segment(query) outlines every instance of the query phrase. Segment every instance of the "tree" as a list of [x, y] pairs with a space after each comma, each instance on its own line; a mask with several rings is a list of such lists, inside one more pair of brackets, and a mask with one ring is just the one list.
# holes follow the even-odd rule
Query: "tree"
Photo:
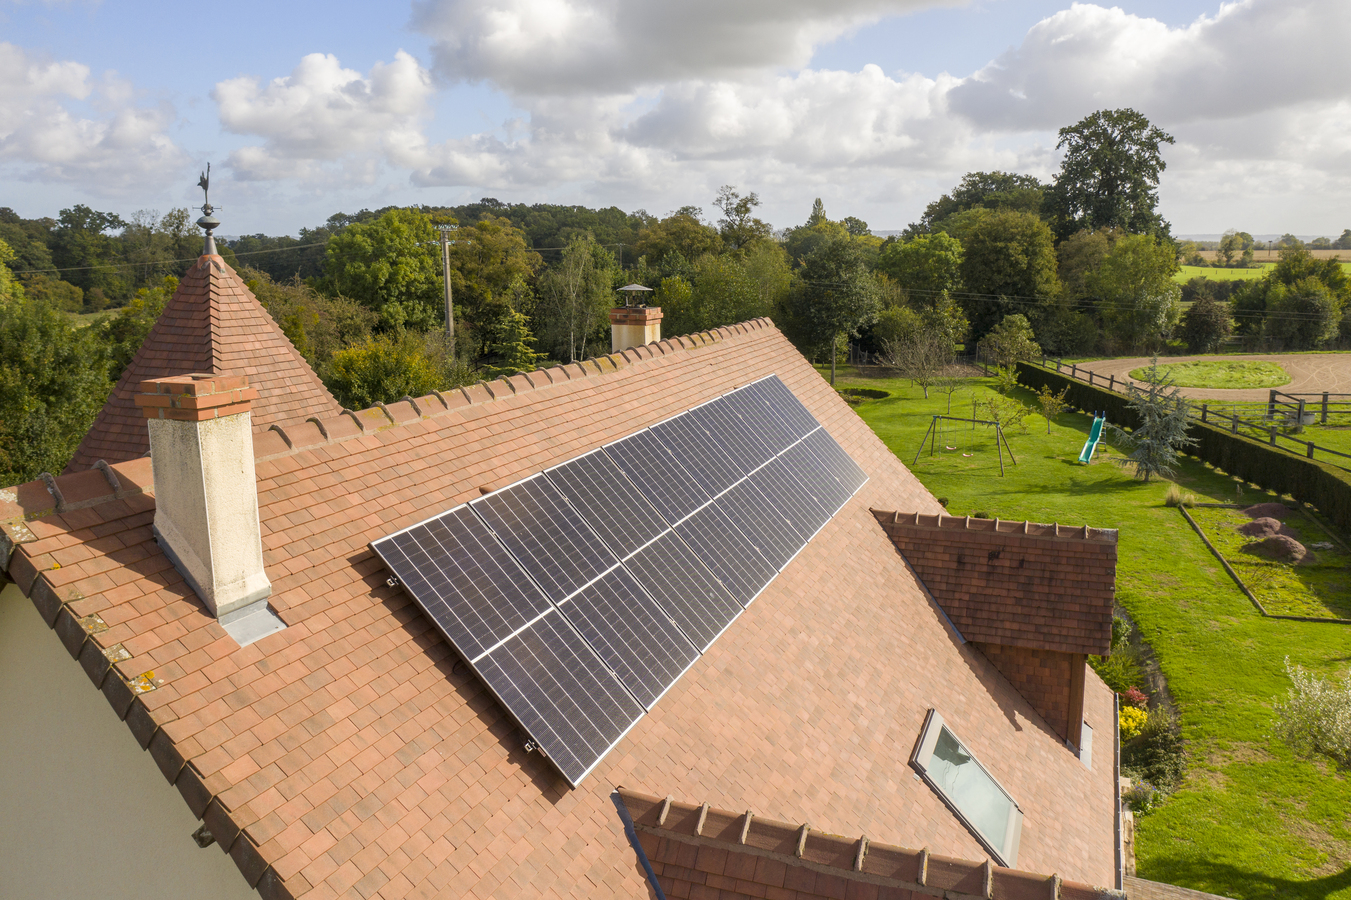
[[1066, 408], [1067, 404], [1065, 399], [1068, 391], [1068, 385], [1058, 393], [1053, 392], [1049, 385], [1043, 385], [1037, 394], [1037, 399], [1041, 412], [1047, 421], [1047, 433], [1050, 434], [1052, 420]]
[[350, 298], [322, 293], [298, 277], [282, 282], [275, 281], [264, 271], [242, 266], [237, 272], [296, 349], [322, 378], [327, 376], [333, 356], [342, 348], [367, 343], [378, 320], [375, 313]]
[[1221, 344], [1232, 332], [1232, 312], [1228, 303], [1219, 302], [1209, 295], [1202, 295], [1182, 316], [1182, 338], [1193, 353], [1204, 354], [1217, 352]]
[[753, 242], [769, 238], [773, 230], [770, 225], [753, 216], [754, 209], [761, 204], [756, 192], [751, 192], [744, 197], [738, 193], [732, 185], [722, 185], [713, 204], [723, 212], [723, 218], [718, 221], [720, 234], [726, 245], [735, 250], [743, 249]]
[[1340, 236], [1336, 240], [1332, 242], [1333, 249], [1351, 249], [1351, 229], [1345, 229]]
[[443, 339], [443, 333], [426, 338], [407, 332], [398, 334], [374, 336], [363, 343], [341, 350], [333, 356], [326, 385], [345, 409], [365, 409], [379, 402], [392, 403], [406, 396], [421, 397], [435, 390], [447, 389], [469, 379], [448, 377], [444, 362], [428, 351], [427, 341]]
[[1110, 229], [1084, 229], [1062, 240], [1056, 248], [1059, 278], [1064, 288], [1064, 296], [1070, 300], [1097, 299], [1095, 280], [1103, 262], [1123, 234], [1119, 230]]
[[572, 240], [564, 251], [560, 263], [549, 268], [540, 279], [541, 302], [539, 316], [545, 341], [555, 358], [572, 362], [587, 357], [587, 343], [594, 340], [607, 321], [608, 311], [614, 304], [612, 272], [618, 268], [612, 255], [589, 238], [577, 237]]
[[959, 283], [963, 252], [960, 242], [947, 233], [924, 234], [906, 242], [892, 242], [883, 246], [876, 264], [876, 270], [890, 277], [905, 291], [907, 298], [916, 303], [931, 306], [940, 302], [956, 289]]
[[1189, 403], [1170, 379], [1159, 370], [1158, 360], [1154, 357], [1143, 379], [1149, 386], [1143, 389], [1133, 383], [1127, 384], [1128, 402], [1139, 423], [1130, 433], [1113, 424], [1108, 424], [1117, 440], [1133, 450], [1128, 457], [1116, 461], [1124, 467], [1134, 467], [1136, 476], [1147, 483], [1152, 476], [1169, 477], [1174, 476], [1180, 448], [1195, 444], [1196, 440], [1187, 435]]
[[1275, 721], [1273, 731], [1299, 755], [1307, 757], [1319, 754], [1329, 757], [1342, 767], [1351, 767], [1351, 669], [1340, 680], [1320, 678], [1297, 665], [1292, 665], [1287, 656], [1284, 667], [1292, 683], [1285, 701], [1274, 703]]
[[116, 314], [103, 319], [96, 327], [100, 344], [105, 347], [109, 358], [109, 377], [115, 381], [130, 364], [178, 286], [180, 280], [172, 275], [163, 277], [159, 285], [141, 288], [127, 305], [118, 310]]
[[1053, 236], [1045, 223], [1031, 214], [1009, 210], [990, 212], [982, 210], [983, 215], [972, 224], [966, 235], [959, 235], [964, 252], [960, 272], [965, 295], [962, 302], [976, 338], [980, 338], [1022, 302], [1059, 295]]
[[794, 324], [793, 330], [813, 349], [829, 346], [831, 355], [831, 385], [835, 383], [837, 350], [842, 338], [856, 337], [860, 330], [873, 322], [878, 312], [879, 296], [876, 280], [865, 264], [863, 252], [847, 234], [824, 243], [811, 253], [797, 272], [793, 290], [789, 297], [790, 314]]
[[499, 339], [489, 346], [489, 355], [496, 358], [496, 362], [489, 370], [490, 377], [505, 375], [512, 375], [536, 369], [544, 355], [534, 351], [536, 339], [530, 330], [528, 321], [522, 313], [512, 311], [508, 314], [504, 323], [499, 332]]
[[967, 173], [957, 187], [927, 206], [919, 222], [910, 224], [904, 232], [905, 239], [941, 230], [943, 223], [954, 215], [975, 208], [994, 210], [1011, 210], [1035, 214], [1040, 213], [1045, 187], [1036, 177], [999, 171]]
[[82, 204], [78, 204], [70, 208], [61, 210], [53, 235], [52, 258], [57, 268], [66, 270], [70, 280], [84, 291], [87, 299], [95, 290], [99, 292], [97, 296], [121, 300], [130, 294], [130, 281], [125, 277], [126, 271], [118, 267], [117, 242], [107, 232], [125, 228], [127, 223], [115, 214], [96, 211]]
[[635, 248], [636, 253], [652, 264], [659, 264], [671, 254], [678, 254], [686, 263], [691, 262], [705, 253], [717, 253], [722, 249], [723, 241], [717, 230], [700, 222], [696, 210], [694, 214], [683, 211], [679, 211], [645, 229], [638, 238]]
[[78, 313], [83, 309], [83, 291], [77, 286], [43, 273], [38, 273], [24, 277], [24, 289], [26, 295], [63, 311]]
[[1272, 285], [1266, 296], [1266, 314], [1263, 325], [1263, 333], [1268, 337], [1281, 341], [1284, 348], [1290, 350], [1306, 350], [1316, 348], [1336, 336], [1343, 309], [1343, 301], [1318, 278], [1310, 276], [1299, 280], [1289, 286], [1279, 283]]
[[111, 387], [107, 377], [107, 358], [93, 328], [75, 328], [66, 314], [39, 301], [29, 299], [11, 282], [0, 294], [0, 483], [11, 485], [33, 480], [42, 472], [59, 473], [68, 462], [105, 401]]
[[917, 328], [906, 340], [893, 340], [885, 342], [882, 363], [922, 387], [924, 399], [928, 399], [929, 389], [942, 375], [952, 360], [952, 345], [941, 332], [929, 329]]
[[390, 209], [377, 219], [366, 224], [353, 224], [329, 239], [326, 253], [325, 282], [329, 292], [349, 296], [376, 313], [383, 328], [397, 330], [408, 328], [425, 331], [444, 319], [444, 292], [440, 254], [431, 220], [425, 213], [410, 209]]
[[1180, 313], [1180, 287], [1171, 279], [1177, 268], [1176, 256], [1171, 244], [1151, 235], [1129, 234], [1120, 238], [1090, 281], [1090, 286], [1101, 299], [1101, 314], [1108, 337], [1119, 345], [1138, 351], [1157, 341], [1177, 323]]
[[984, 357], [1000, 368], [1010, 368], [1020, 361], [1032, 360], [1041, 355], [1041, 349], [1035, 341], [1032, 329], [1025, 316], [1018, 314], [1012, 314], [1007, 316], [981, 340], [979, 345]]
[[502, 339], [499, 331], [513, 311], [527, 312], [534, 302], [528, 284], [543, 264], [540, 255], [526, 246], [526, 235], [506, 218], [486, 216], [469, 227], [462, 227], [455, 234], [450, 250], [452, 289], [457, 320], [456, 329], [473, 335], [474, 343], [456, 341], [478, 352], [486, 349], [491, 342]]
[[1066, 150], [1060, 171], [1046, 194], [1044, 208], [1058, 237], [1064, 238], [1084, 228], [1118, 228], [1133, 234], [1169, 235], [1169, 224], [1156, 212], [1159, 175], [1167, 168], [1159, 150], [1161, 143], [1173, 144], [1175, 139], [1150, 123], [1146, 117], [1130, 108], [1097, 111], [1072, 126], [1060, 128], [1057, 148]]

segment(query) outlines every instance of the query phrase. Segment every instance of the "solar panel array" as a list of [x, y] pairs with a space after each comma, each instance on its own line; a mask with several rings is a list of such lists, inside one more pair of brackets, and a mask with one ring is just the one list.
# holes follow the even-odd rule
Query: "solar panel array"
[[573, 786], [579, 782], [866, 481], [866, 475], [776, 376], [770, 376], [628, 437], [371, 544], [405, 588]]

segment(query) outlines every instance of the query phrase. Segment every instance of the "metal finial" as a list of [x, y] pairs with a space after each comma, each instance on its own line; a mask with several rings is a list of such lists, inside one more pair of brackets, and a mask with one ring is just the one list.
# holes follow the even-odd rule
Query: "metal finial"
[[216, 255], [217, 251], [214, 240], [213, 231], [222, 223], [213, 216], [214, 209], [209, 200], [210, 163], [208, 163], [206, 171], [200, 175], [198, 186], [204, 190], [204, 204], [200, 208], [203, 214], [195, 223], [205, 231], [205, 238], [204, 255]]

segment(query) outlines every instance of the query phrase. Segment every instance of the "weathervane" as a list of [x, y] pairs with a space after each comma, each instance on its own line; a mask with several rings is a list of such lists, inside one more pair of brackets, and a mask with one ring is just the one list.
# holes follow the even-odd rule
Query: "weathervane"
[[200, 175], [198, 186], [204, 190], [204, 204], [200, 208], [203, 213], [202, 217], [197, 220], [196, 224], [205, 230], [205, 240], [204, 255], [216, 255], [217, 252], [212, 231], [222, 223], [213, 216], [214, 209], [209, 200], [210, 163], [208, 163], [206, 171]]

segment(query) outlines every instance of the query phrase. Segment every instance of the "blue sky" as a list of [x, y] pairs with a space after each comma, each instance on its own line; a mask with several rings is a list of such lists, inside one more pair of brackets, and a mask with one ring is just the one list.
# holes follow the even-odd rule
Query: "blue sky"
[[1111, 6], [1002, 0], [937, 5], [919, 0], [695, 0], [663, 9], [633, 0], [418, 0], [412, 4], [238, 2], [206, 9], [163, 2], [0, 2], [0, 202], [26, 215], [50, 215], [76, 201], [123, 213], [197, 203], [196, 171], [210, 159], [225, 233], [292, 232], [338, 211], [396, 203], [455, 203], [491, 195], [507, 201], [575, 202], [663, 213], [690, 202], [706, 208], [723, 182], [759, 192], [765, 216], [778, 227], [798, 223], [819, 195], [831, 216], [858, 215], [878, 229], [901, 228], [968, 170], [1002, 168], [1049, 178], [1056, 170], [1055, 129], [1101, 107], [1134, 106], [1177, 137], [1161, 189], [1163, 211], [1178, 232], [1217, 232], [1232, 226], [1255, 232], [1341, 233], [1348, 197], [1347, 62], [1351, 12], [1331, 0], [1248, 0], [1235, 4], [1144, 0]]

